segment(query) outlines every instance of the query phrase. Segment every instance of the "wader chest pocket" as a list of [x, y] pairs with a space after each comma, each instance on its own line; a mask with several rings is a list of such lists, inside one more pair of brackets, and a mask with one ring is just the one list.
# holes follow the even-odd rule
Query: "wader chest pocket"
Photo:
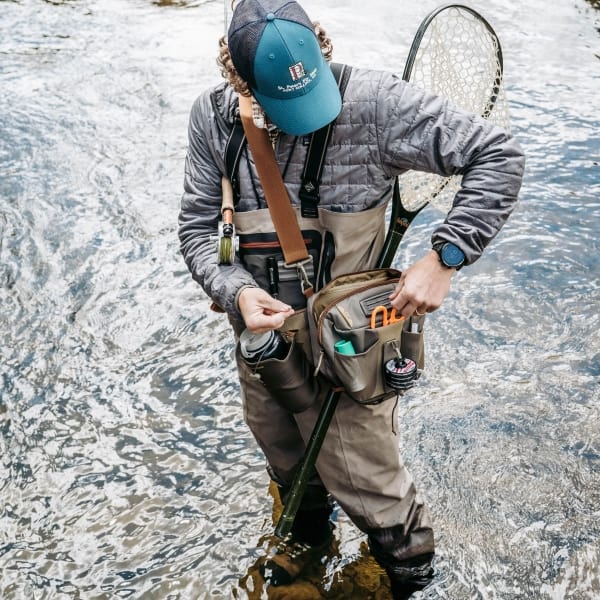
[[[296, 310], [306, 307], [306, 298], [303, 293], [297, 268], [293, 266], [286, 266], [280, 243], [275, 233], [240, 235], [239, 254], [244, 267], [250, 272], [259, 286], [268, 291], [273, 296], [290, 305]], [[321, 234], [316, 231], [303, 231], [302, 234], [311, 260], [303, 265], [311, 284], [315, 287], [321, 251]]]

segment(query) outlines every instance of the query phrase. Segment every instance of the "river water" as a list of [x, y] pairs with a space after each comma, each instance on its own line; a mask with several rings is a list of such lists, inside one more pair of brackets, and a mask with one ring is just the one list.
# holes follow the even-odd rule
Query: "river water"
[[[0, 596], [3, 600], [144, 598], [158, 599], [251, 598], [385, 598], [387, 593], [364, 549], [364, 537], [338, 512], [337, 553], [291, 595], [265, 591], [254, 569], [272, 533], [272, 504], [262, 457], [243, 423], [228, 326], [190, 277], [179, 254], [176, 227], [189, 109], [198, 92], [219, 80], [214, 60], [217, 39], [224, 30], [225, 11], [222, 2], [150, 0], [0, 0]], [[450, 599], [591, 599], [600, 597], [600, 300], [599, 296], [600, 150], [599, 4], [582, 0], [472, 0], [497, 30], [504, 47], [506, 82], [514, 129], [529, 158], [519, 208], [481, 261], [457, 275], [445, 305], [428, 320], [427, 369], [421, 384], [405, 396], [398, 411], [401, 451], [432, 510], [438, 542], [437, 576], [424, 597]], [[335, 42], [335, 60], [401, 71], [417, 24], [438, 2], [306, 1], [304, 7], [325, 25]], [[431, 228], [442, 216], [432, 209], [415, 221], [396, 260], [402, 268], [426, 249]]]

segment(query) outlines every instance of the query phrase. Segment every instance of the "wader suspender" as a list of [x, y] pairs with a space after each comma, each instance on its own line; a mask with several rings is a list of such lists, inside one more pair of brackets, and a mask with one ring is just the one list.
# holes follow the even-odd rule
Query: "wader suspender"
[[[296, 267], [303, 294], [309, 298], [313, 292], [313, 286], [304, 266], [313, 260], [308, 252], [278, 166], [270, 140], [266, 129], [258, 129], [253, 122], [251, 98], [239, 95], [239, 105], [241, 121], [263, 189], [273, 224], [281, 245], [286, 267]], [[318, 217], [319, 187], [327, 147], [333, 127], [334, 121], [311, 135], [311, 139], [306, 159], [300, 193], [301, 205], [301, 213], [303, 217], [314, 218]], [[350, 67], [334, 64], [332, 67], [342, 95], [350, 73]], [[226, 145], [226, 158], [238, 164], [241, 153], [241, 144], [237, 150], [232, 143], [233, 132]], [[239, 183], [236, 175], [231, 183]]]
[[[312, 134], [305, 162], [299, 194], [301, 202], [301, 216], [307, 218], [317, 218], [320, 199], [319, 188], [327, 149], [335, 120]], [[338, 85], [342, 99], [351, 71], [351, 67], [342, 64], [332, 63], [331, 68]]]
[[[312, 134], [305, 162], [299, 196], [301, 201], [301, 213], [303, 217], [317, 218], [317, 206], [320, 200], [319, 187], [327, 147], [333, 127], [333, 122]], [[225, 162], [226, 174], [233, 187], [235, 203], [239, 200], [239, 163], [246, 140], [245, 134], [239, 115], [236, 115], [225, 149]], [[343, 98], [352, 67], [338, 63], [331, 63], [330, 67], [338, 84], [341, 96]]]

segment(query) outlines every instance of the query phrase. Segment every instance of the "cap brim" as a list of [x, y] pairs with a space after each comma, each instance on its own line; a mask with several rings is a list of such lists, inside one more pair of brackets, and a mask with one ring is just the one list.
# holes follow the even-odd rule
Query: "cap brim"
[[342, 105], [342, 100], [337, 83], [328, 64], [323, 59], [323, 71], [318, 82], [311, 89], [308, 93], [292, 98], [287, 99], [273, 98], [259, 93], [253, 89], [254, 96], [274, 125], [286, 133], [297, 136], [306, 135], [315, 131], [330, 123], [339, 115]]

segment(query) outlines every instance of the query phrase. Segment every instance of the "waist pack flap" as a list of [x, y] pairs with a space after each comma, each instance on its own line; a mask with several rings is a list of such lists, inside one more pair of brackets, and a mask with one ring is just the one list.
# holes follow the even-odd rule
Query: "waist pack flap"
[[[312, 357], [317, 371], [325, 376], [336, 386], [342, 386], [353, 399], [361, 403], [376, 403], [396, 394], [397, 390], [388, 385], [385, 375], [385, 363], [400, 356], [412, 359], [419, 369], [423, 367], [423, 317], [408, 320], [397, 316], [390, 303], [389, 297], [399, 280], [401, 273], [395, 269], [378, 269], [343, 275], [335, 278], [308, 301], [307, 312]], [[402, 344], [406, 334], [408, 344]]]

